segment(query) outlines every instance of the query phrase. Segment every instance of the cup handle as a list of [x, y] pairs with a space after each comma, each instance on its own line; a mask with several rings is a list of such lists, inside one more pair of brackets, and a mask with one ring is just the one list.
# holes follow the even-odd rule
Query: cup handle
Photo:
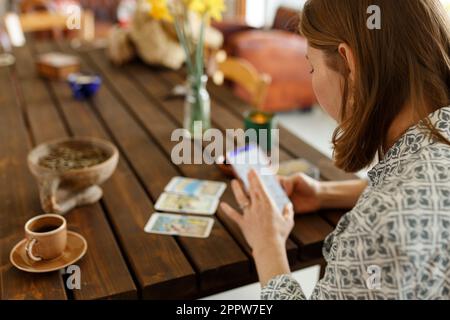
[[41, 202], [43, 209], [46, 213], [57, 213], [58, 206], [56, 198], [56, 193], [60, 184], [60, 180], [57, 178], [52, 179], [44, 179], [40, 181], [40, 194]]
[[33, 249], [35, 244], [38, 242], [37, 239], [33, 238], [34, 239], [29, 240], [26, 245], [25, 248], [28, 258], [29, 258], [34, 261], [37, 262], [41, 261], [43, 259], [40, 257], [36, 257], [33, 253]]
[[66, 199], [62, 201], [58, 201], [57, 206], [54, 212], [58, 213], [63, 214], [69, 211], [78, 206], [86, 205], [95, 203], [95, 202], [99, 201], [103, 194], [102, 190], [99, 186], [95, 185], [81, 191], [77, 191], [77, 193], [70, 194]]
[[43, 210], [47, 213], [54, 213], [63, 215], [74, 208], [78, 206], [90, 204], [97, 202], [101, 198], [103, 194], [102, 190], [99, 186], [95, 185], [80, 191], [76, 191], [75, 193], [70, 193], [63, 199], [57, 199], [57, 194], [60, 184], [60, 179], [56, 178], [52, 179], [43, 179], [40, 183], [40, 197]]

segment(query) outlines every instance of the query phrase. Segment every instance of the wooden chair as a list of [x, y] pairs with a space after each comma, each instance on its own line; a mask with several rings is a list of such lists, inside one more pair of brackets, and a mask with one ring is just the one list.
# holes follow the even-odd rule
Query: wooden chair
[[21, 13], [27, 13], [33, 11], [40, 10], [45, 11], [49, 9], [50, 5], [50, 1], [48, 0], [21, 0], [19, 8]]
[[267, 91], [270, 85], [272, 80], [269, 75], [259, 72], [254, 66], [244, 59], [231, 57], [227, 57], [225, 51], [221, 50], [215, 54], [215, 56], [208, 66], [208, 72], [212, 77], [215, 84], [219, 85], [223, 84], [224, 80], [229, 80], [245, 90], [249, 97], [250, 104], [257, 109], [261, 109], [262, 106], [267, 95]]
[[[64, 31], [69, 30], [68, 22], [70, 18], [69, 16], [64, 14], [50, 11], [49, 0], [26, 0], [21, 3], [20, 8], [21, 12], [18, 16], [23, 33], [47, 31], [52, 31], [55, 37], [57, 37]], [[79, 18], [80, 25], [78, 30], [79, 38], [83, 40], [90, 41], [94, 39], [95, 35], [95, 19], [93, 14], [90, 10], [80, 11], [80, 20]], [[9, 13], [9, 15], [14, 15], [14, 13]]]

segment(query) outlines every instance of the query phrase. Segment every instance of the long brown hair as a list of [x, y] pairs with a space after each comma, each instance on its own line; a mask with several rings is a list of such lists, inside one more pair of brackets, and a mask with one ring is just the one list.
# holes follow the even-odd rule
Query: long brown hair
[[[378, 151], [382, 151], [383, 145], [386, 141], [389, 128], [406, 103], [410, 104], [418, 121], [424, 119], [430, 133], [438, 140], [450, 144], [426, 119], [431, 112], [450, 104], [450, 25], [448, 16], [439, 0], [309, 0], [305, 4], [301, 20], [301, 32], [307, 39], [310, 46], [325, 52], [328, 65], [342, 75], [345, 81], [339, 126], [333, 135], [334, 155], [337, 166], [349, 172], [355, 172], [370, 165]], [[345, 43], [352, 49], [356, 65], [356, 71], [351, 85], [348, 66], [337, 50], [340, 43]], [[377, 5], [381, 10], [381, 29], [369, 29], [366, 21], [370, 16], [367, 11], [370, 5]]]

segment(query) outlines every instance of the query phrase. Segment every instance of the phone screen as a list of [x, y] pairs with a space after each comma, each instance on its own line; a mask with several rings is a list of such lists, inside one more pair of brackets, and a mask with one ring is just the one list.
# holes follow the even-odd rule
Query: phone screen
[[260, 175], [261, 179], [267, 190], [280, 212], [282, 212], [285, 206], [290, 203], [290, 201], [277, 179], [276, 175], [270, 166], [270, 163], [267, 157], [259, 147], [255, 144], [250, 144], [238, 149], [227, 154], [227, 160], [233, 167], [237, 175], [242, 181], [246, 189], [249, 190], [248, 174], [251, 169], [253, 169]]

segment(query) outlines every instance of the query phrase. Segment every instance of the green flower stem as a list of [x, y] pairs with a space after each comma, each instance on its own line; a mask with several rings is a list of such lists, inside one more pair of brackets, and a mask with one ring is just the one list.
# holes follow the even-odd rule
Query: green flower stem
[[188, 73], [191, 74], [193, 73], [195, 69], [193, 67], [191, 59], [191, 53], [190, 53], [188, 48], [186, 39], [177, 21], [175, 19], [174, 23], [177, 35], [184, 50], [186, 55], [186, 61], [188, 69]]
[[196, 50], [196, 54], [197, 74], [197, 78], [198, 84], [200, 87], [201, 83], [201, 78], [203, 74], [204, 64], [204, 36], [205, 22], [205, 18], [203, 15], [200, 30], [200, 32], [197, 49]]
[[192, 31], [188, 29], [189, 26], [187, 14], [185, 12], [182, 16], [174, 22], [178, 38], [186, 54], [186, 62], [188, 71], [190, 91], [190, 98], [188, 98], [187, 103], [189, 103], [189, 114], [184, 115], [189, 118], [189, 122], [186, 124], [188, 129], [193, 135], [195, 127], [195, 122], [200, 121], [203, 126], [203, 130], [206, 130], [210, 128], [209, 110], [209, 104], [207, 107], [204, 103], [209, 103], [209, 97], [206, 102], [202, 94], [203, 87], [202, 78], [204, 74], [204, 54], [205, 30], [207, 18], [208, 18], [206, 14], [201, 17], [201, 23], [199, 37], [195, 47], [192, 47], [192, 35]]

